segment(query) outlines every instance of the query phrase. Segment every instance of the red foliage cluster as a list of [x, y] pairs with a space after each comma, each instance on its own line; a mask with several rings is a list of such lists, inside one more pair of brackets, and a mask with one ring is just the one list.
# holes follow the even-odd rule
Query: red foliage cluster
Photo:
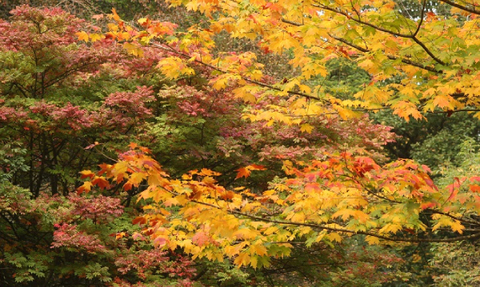
[[102, 253], [107, 252], [106, 246], [102, 245], [100, 240], [97, 236], [90, 234], [84, 232], [79, 230], [77, 225], [72, 225], [65, 223], [61, 224], [56, 224], [53, 226], [57, 229], [53, 233], [53, 241], [50, 248], [56, 248], [65, 247], [68, 249], [73, 249], [76, 251], [84, 249], [88, 252], [93, 253]]
[[74, 207], [70, 214], [73, 215], [78, 216], [78, 218], [87, 219], [92, 219], [94, 222], [99, 224], [108, 222], [117, 217], [123, 214], [124, 211], [121, 205], [121, 200], [117, 198], [106, 196], [99, 195], [94, 197], [87, 198], [73, 193], [67, 197], [69, 201]]
[[117, 107], [118, 109], [117, 113], [126, 113], [141, 117], [147, 117], [152, 115], [151, 109], [146, 107], [144, 103], [155, 101], [152, 88], [144, 86], [142, 87], [137, 87], [137, 90], [134, 92], [117, 92], [109, 95], [105, 100], [105, 105], [108, 106]]

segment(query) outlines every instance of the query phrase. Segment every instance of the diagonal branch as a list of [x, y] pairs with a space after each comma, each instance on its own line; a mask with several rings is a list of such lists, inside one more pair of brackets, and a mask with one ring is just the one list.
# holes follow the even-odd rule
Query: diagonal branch
[[480, 15], [480, 11], [476, 10], [475, 7], [471, 8], [466, 7], [449, 0], [439, 0], [439, 1], [449, 5], [465, 11], [475, 14]]
[[[227, 212], [234, 215], [241, 216], [260, 221], [265, 222], [273, 223], [282, 225], [299, 226], [311, 227], [311, 228], [351, 234], [358, 234], [370, 236], [388, 241], [401, 242], [410, 242], [414, 243], [427, 242], [455, 242], [463, 240], [478, 238], [480, 237], [480, 233], [475, 233], [470, 235], [460, 236], [448, 238], [439, 239], [429, 238], [406, 238], [386, 236], [371, 232], [363, 231], [355, 231], [342, 228], [336, 228], [318, 224], [310, 223], [306, 223], [286, 221], [271, 219], [265, 217], [261, 217], [252, 215], [242, 212], [234, 210], [227, 210]], [[222, 210], [226, 210], [219, 206], [213, 204], [192, 200], [190, 201], [192, 202], [217, 209]]]
[[[402, 63], [403, 63], [423, 69], [431, 72], [438, 73], [442, 73], [442, 71], [438, 70], [433, 67], [424, 65], [420, 63], [409, 60], [410, 59], [401, 58], [401, 59]], [[352, 43], [351, 42], [339, 37], [332, 35], [333, 34], [328, 34], [330, 37], [351, 47], [354, 48], [359, 51], [364, 53], [368, 53], [372, 51], [368, 49]], [[282, 19], [282, 22], [296, 26], [302, 26], [302, 24], [294, 22], [290, 20], [284, 19]], [[400, 59], [400, 58], [392, 55], [387, 55], [387, 57], [391, 60], [396, 60]], [[419, 32], [417, 30], [414, 35]]]
[[[154, 42], [150, 44], [155, 47], [175, 54], [185, 59], [189, 59], [192, 57], [185, 53], [178, 51], [166, 44], [154, 43]], [[263, 82], [258, 81], [239, 75], [244, 81], [263, 87], [277, 91], [286, 92], [282, 89], [274, 86]], [[196, 58], [193, 62], [204, 66], [222, 73], [227, 74], [229, 72], [197, 59]], [[300, 92], [294, 91], [286, 91], [290, 95], [296, 95], [307, 98], [317, 100], [321, 100], [321, 99], [312, 95]]]
[[[411, 39], [420, 46], [421, 46], [424, 51], [435, 61], [440, 64], [445, 66], [447, 64], [433, 54], [424, 43], [419, 40], [416, 35], [418, 32], [413, 33], [415, 34], [407, 34], [396, 32], [386, 29], [365, 21], [361, 20], [360, 17], [356, 18], [352, 17], [349, 13], [341, 10], [318, 4], [313, 4], [313, 6], [322, 9], [338, 14], [342, 15], [362, 25], [368, 26], [382, 32], [398, 37], [404, 38]], [[358, 13], [355, 9], [354, 11]], [[419, 26], [416, 27], [419, 29]]]

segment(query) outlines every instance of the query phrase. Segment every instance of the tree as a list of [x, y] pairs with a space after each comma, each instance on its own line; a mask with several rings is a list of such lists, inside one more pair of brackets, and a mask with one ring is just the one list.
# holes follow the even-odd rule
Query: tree
[[[417, 119], [423, 118], [422, 112], [432, 112], [437, 108], [449, 113], [465, 109], [476, 111], [475, 88], [477, 47], [476, 36], [470, 32], [476, 21], [476, 12], [474, 8], [448, 1], [441, 2], [453, 7], [446, 17], [436, 15], [434, 11], [427, 9], [427, 1], [421, 2], [420, 17], [403, 15], [394, 1], [307, 2], [285, 1], [271, 2], [261, 1], [245, 4], [235, 4], [225, 1], [206, 3], [199, 1], [171, 1], [172, 5], [185, 4], [188, 9], [201, 11], [210, 17], [208, 29], [191, 30], [189, 34], [179, 34], [174, 38], [165, 36], [165, 31], [160, 28], [162, 24], [143, 20], [142, 24], [147, 28], [146, 33], [141, 33], [136, 37], [148, 42], [155, 38], [158, 46], [167, 49], [180, 47], [177, 61], [196, 61], [225, 72], [213, 82], [218, 89], [234, 82], [240, 83], [242, 88], [237, 89], [240, 96], [249, 97], [247, 92], [268, 90], [272, 93], [282, 95], [290, 94], [317, 100], [324, 109], [332, 108], [340, 112], [347, 107], [360, 107], [366, 109], [392, 108], [396, 114], [406, 119], [412, 116]], [[251, 52], [236, 56], [212, 52], [212, 35], [224, 30], [235, 38], [255, 39], [268, 52], [289, 54], [291, 58], [290, 64], [301, 72], [288, 80], [270, 84], [261, 81], [262, 76], [261, 67], [256, 65]], [[317, 75], [326, 75], [325, 63], [333, 57], [349, 57], [370, 74], [370, 83], [362, 88], [356, 95], [359, 101], [339, 101], [320, 86], [308, 87], [308, 80]], [[393, 77], [398, 77], [400, 81], [388, 82]], [[192, 42], [192, 34], [197, 36]]]
[[[393, 113], [407, 120], [424, 118], [423, 113], [442, 112], [448, 115], [457, 112], [477, 112], [476, 89], [478, 46], [475, 34], [471, 29], [476, 25], [476, 8], [447, 1], [442, 2], [454, 7], [442, 18], [426, 8], [426, 2], [422, 2], [419, 18], [400, 13], [394, 1], [307, 2], [290, 1], [243, 3], [232, 2], [172, 1], [173, 6], [183, 4], [189, 9], [203, 12], [209, 19], [207, 24], [189, 28], [188, 33], [175, 31], [171, 24], [144, 18], [137, 23], [144, 29], [134, 32], [129, 48], [150, 45], [171, 53], [171, 57], [162, 59], [158, 64], [166, 77], [174, 79], [195, 73], [194, 67], [201, 66], [218, 74], [208, 82], [216, 90], [233, 87], [233, 93], [247, 102], [261, 103], [263, 98], [272, 95], [281, 98], [279, 105], [253, 106], [244, 114], [249, 120], [300, 126], [303, 131], [312, 132], [308, 119], [320, 115], [335, 113], [346, 119], [366, 110], [392, 109]], [[176, 180], [168, 178], [162, 168], [149, 156], [146, 149], [133, 146], [131, 151], [121, 155], [119, 162], [103, 168], [98, 174], [88, 173], [93, 180], [104, 174], [113, 181], [122, 182], [124, 189], [139, 185], [145, 179], [149, 185], [140, 198], [153, 201], [141, 223], [149, 224], [158, 245], [173, 249], [180, 248], [195, 255], [220, 260], [225, 256], [232, 257], [238, 265], [267, 266], [270, 258], [289, 254], [292, 241], [300, 239], [309, 246], [318, 242], [339, 242], [345, 237], [361, 234], [371, 244], [385, 242], [446, 242], [480, 237], [475, 219], [478, 214], [478, 177], [458, 177], [441, 191], [430, 178], [428, 168], [407, 160], [400, 160], [385, 164], [375, 162], [363, 149], [349, 147], [337, 152], [325, 152], [315, 160], [295, 163], [286, 160], [282, 165], [288, 177], [272, 181], [271, 188], [261, 194], [233, 190], [217, 185], [214, 179], [217, 173], [207, 170], [193, 171]], [[276, 82], [262, 73], [263, 66], [257, 62], [253, 52], [232, 53], [215, 51], [214, 35], [223, 31], [229, 33], [231, 37], [255, 40], [264, 52], [284, 54], [289, 58], [295, 74]], [[327, 75], [326, 62], [337, 57], [349, 58], [369, 74], [369, 83], [363, 85], [355, 95], [355, 100], [336, 97], [321, 85], [310, 85], [314, 77]], [[118, 24], [106, 36], [121, 40], [123, 29], [132, 29], [113, 11], [112, 19]], [[461, 236], [448, 234], [443, 228], [449, 228]], [[171, 211], [172, 206], [180, 206], [181, 213]], [[182, 217], [181, 221], [171, 221], [169, 216]]]
[[12, 19], [1, 22], [0, 55], [2, 66], [0, 89], [2, 96], [0, 100], [0, 132], [2, 145], [18, 147], [25, 151], [22, 156], [28, 168], [19, 169], [11, 173], [11, 182], [29, 189], [33, 196], [38, 196], [42, 190], [48, 190], [53, 194], [60, 193], [67, 194], [76, 188], [78, 171], [100, 162], [98, 155], [85, 148], [97, 142], [109, 142], [104, 147], [106, 153], [115, 148], [115, 144], [135, 134], [141, 123], [154, 116], [149, 103], [155, 100], [153, 86], [147, 87], [151, 78], [147, 76], [151, 62], [158, 54], [151, 59], [145, 58], [141, 60], [130, 57], [110, 40], [104, 40], [89, 44], [79, 42], [77, 34], [83, 29], [96, 29], [95, 27], [57, 8], [51, 9], [36, 9], [26, 6], [22, 6], [12, 11]]

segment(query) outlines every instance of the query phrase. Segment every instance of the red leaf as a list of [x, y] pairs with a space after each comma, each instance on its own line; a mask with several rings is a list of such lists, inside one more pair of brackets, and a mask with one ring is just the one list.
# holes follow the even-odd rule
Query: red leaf
[[475, 177], [471, 177], [470, 180], [472, 182], [476, 181], [480, 182], [480, 177], [478, 176], [473, 176]]
[[321, 191], [321, 189], [318, 183], [307, 183], [305, 186], [305, 190], [308, 194], [310, 192]]
[[154, 244], [159, 247], [163, 247], [167, 242], [168, 241], [164, 238], [162, 237], [158, 237], [154, 240]]

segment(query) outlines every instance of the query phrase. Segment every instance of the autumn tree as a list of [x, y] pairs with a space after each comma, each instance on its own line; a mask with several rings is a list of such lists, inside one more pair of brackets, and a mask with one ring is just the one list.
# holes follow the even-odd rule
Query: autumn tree
[[[89, 48], [104, 43], [118, 43], [141, 62], [147, 56], [156, 66], [156, 76], [181, 86], [187, 83], [196, 89], [182, 87], [162, 93], [183, 112], [163, 119], [157, 116], [158, 121], [172, 123], [189, 121], [179, 130], [162, 128], [162, 124], [145, 126], [159, 137], [181, 135], [172, 142], [200, 138], [201, 148], [195, 148], [201, 166], [177, 176], [184, 167], [169, 169], [167, 160], [162, 167], [153, 155], [163, 152], [131, 143], [128, 151], [120, 151], [118, 160], [81, 172], [85, 181], [77, 191], [87, 193], [105, 189], [139, 193], [138, 201], [144, 205], [144, 214], [135, 219], [144, 229], [132, 236], [151, 236], [156, 247], [190, 254], [196, 258], [223, 261], [228, 258], [240, 267], [267, 268], [277, 260], [298, 250], [297, 245], [315, 250], [324, 246], [339, 246], [342, 242], [358, 239], [371, 245], [446, 242], [479, 238], [478, 205], [479, 177], [473, 174], [456, 175], [445, 184], [434, 184], [427, 166], [405, 159], [386, 160], [380, 149], [390, 139], [389, 128], [373, 125], [362, 113], [388, 109], [405, 121], [426, 119], [428, 113], [439, 113], [447, 117], [462, 112], [478, 117], [477, 84], [478, 69], [477, 10], [474, 2], [467, 4], [451, 1], [411, 3], [407, 1], [247, 1], [173, 1], [169, 4], [204, 13], [201, 24], [196, 23], [190, 27], [178, 26], [163, 19], [141, 18], [134, 24], [126, 22], [113, 10], [108, 32], [102, 33], [86, 29], [73, 35], [85, 43], [76, 45]], [[345, 57], [352, 69], [362, 68], [351, 94], [327, 84], [331, 60]], [[267, 168], [255, 161], [235, 168], [237, 181], [229, 182], [220, 177], [228, 170], [221, 167], [228, 152], [237, 150], [239, 155], [235, 162], [246, 162], [252, 159], [276, 159]], [[48, 156], [36, 163], [30, 158], [29, 168], [40, 166], [39, 172], [48, 175], [52, 189], [56, 172], [48, 163], [55, 157], [58, 142], [46, 146]], [[3, 93], [28, 91], [37, 86], [36, 75], [50, 76], [50, 70], [20, 73], [22, 86], [7, 86]], [[261, 53], [278, 55], [289, 62], [286, 70], [292, 74], [269, 75], [268, 61], [263, 62], [258, 58]], [[275, 175], [268, 184], [255, 189], [244, 186], [238, 181], [273, 170]], [[126, 113], [139, 106], [122, 100], [129, 92], [115, 90], [104, 104], [114, 102], [117, 109]], [[257, 49], [221, 50], [218, 39], [243, 39]], [[245, 102], [240, 119], [235, 116], [221, 122], [222, 107], [235, 111], [238, 100]], [[45, 103], [43, 109], [28, 109], [44, 118], [55, 117], [49, 111], [56, 108]], [[149, 100], [149, 88], [138, 88], [139, 98]], [[4, 105], [4, 121], [23, 123], [21, 119], [14, 121], [7, 117], [10, 106]], [[335, 138], [343, 139], [322, 149], [318, 146]], [[23, 172], [24, 162], [11, 163], [19, 173]], [[225, 93], [225, 103], [215, 105], [219, 93]], [[138, 142], [148, 142], [150, 133], [137, 137]], [[6, 45], [8, 53], [15, 54], [19, 48]], [[253, 131], [262, 131], [266, 136], [256, 139]], [[33, 98], [44, 93], [34, 88]], [[333, 131], [335, 136], [331, 138], [322, 131]], [[361, 284], [358, 280], [339, 284]], [[45, 187], [48, 179], [36, 184]], [[135, 113], [124, 120], [137, 119]], [[345, 278], [341, 270], [335, 278]], [[71, 116], [63, 122], [71, 125]], [[224, 132], [215, 130], [225, 125]], [[416, 7], [411, 12], [404, 7]], [[35, 126], [25, 126], [30, 132]], [[26, 151], [14, 150], [19, 155]]]
[[[148, 59], [140, 61], [126, 55], [120, 47], [113, 45], [111, 40], [103, 40], [89, 45], [78, 42], [77, 34], [83, 29], [95, 29], [95, 27], [59, 9], [34, 9], [23, 5], [12, 11], [13, 17], [8, 21], [3, 21], [0, 28], [2, 35], [0, 39], [2, 66], [0, 90], [2, 94], [0, 101], [0, 131], [2, 144], [23, 149], [25, 162], [29, 169], [17, 170], [12, 173], [12, 183], [28, 188], [34, 196], [38, 196], [42, 190], [53, 194], [60, 193], [66, 194], [75, 189], [76, 177], [79, 170], [98, 162], [98, 156], [84, 148], [97, 142], [103, 142], [106, 138], [111, 145], [103, 145], [106, 153], [115, 141], [120, 142], [136, 132], [136, 127], [146, 119], [153, 116], [151, 108], [145, 105], [155, 100], [153, 88], [145, 86], [151, 78], [145, 76], [150, 68]], [[9, 167], [5, 164], [4, 171], [9, 171]]]
[[[442, 112], [448, 115], [459, 112], [477, 112], [476, 89], [477, 63], [476, 11], [474, 6], [442, 1], [453, 8], [442, 16], [427, 8], [427, 2], [420, 3], [419, 16], [401, 12], [394, 1], [304, 2], [291, 1], [240, 3], [233, 1], [171, 1], [171, 5], [184, 5], [189, 9], [204, 13], [209, 19], [208, 26], [192, 26], [187, 32], [175, 31], [170, 24], [146, 18], [140, 19], [131, 43], [135, 46], [148, 45], [170, 53], [171, 57], [160, 60], [159, 65], [164, 76], [173, 79], [194, 74], [196, 65], [207, 68], [219, 75], [208, 80], [213, 89], [221, 90], [233, 87], [233, 93], [244, 101], [261, 104], [264, 98], [272, 96], [281, 99], [274, 105], [252, 106], [243, 113], [246, 119], [267, 124], [298, 125], [303, 131], [314, 132], [308, 120], [321, 115], [339, 114], [345, 120], [365, 111], [391, 109], [395, 115], [405, 119], [425, 119], [424, 113]], [[170, 179], [160, 165], [148, 155], [148, 150], [131, 145], [132, 150], [121, 155], [118, 163], [103, 167], [99, 173], [88, 173], [92, 180], [104, 175], [128, 189], [146, 180], [148, 187], [141, 195], [142, 199], [152, 201], [146, 214], [140, 220], [162, 248], [181, 249], [192, 254], [222, 261], [225, 256], [232, 258], [239, 265], [268, 266], [271, 258], [288, 255], [293, 246], [290, 242], [300, 239], [308, 246], [321, 242], [339, 242], [354, 235], [363, 235], [370, 244], [390, 242], [445, 242], [477, 238], [479, 234], [476, 219], [478, 212], [478, 177], [458, 177], [440, 190], [429, 176], [429, 168], [408, 160], [399, 160], [388, 163], [376, 162], [365, 149], [353, 146], [316, 156], [314, 160], [282, 163], [287, 177], [272, 181], [269, 189], [260, 194], [217, 185], [214, 171], [205, 170], [191, 171], [179, 179]], [[233, 53], [215, 51], [214, 35], [223, 31], [232, 37], [255, 40], [264, 52], [286, 55], [293, 69], [300, 72], [276, 82], [263, 73], [264, 66], [256, 61], [257, 56], [253, 52]], [[319, 83], [311, 84], [315, 77], [328, 75], [326, 65], [330, 59], [345, 57], [367, 72], [368, 80], [360, 86], [353, 99], [340, 97]], [[118, 25], [105, 35], [119, 40], [126, 24], [113, 10], [112, 18]], [[183, 220], [171, 221], [180, 215]]]

